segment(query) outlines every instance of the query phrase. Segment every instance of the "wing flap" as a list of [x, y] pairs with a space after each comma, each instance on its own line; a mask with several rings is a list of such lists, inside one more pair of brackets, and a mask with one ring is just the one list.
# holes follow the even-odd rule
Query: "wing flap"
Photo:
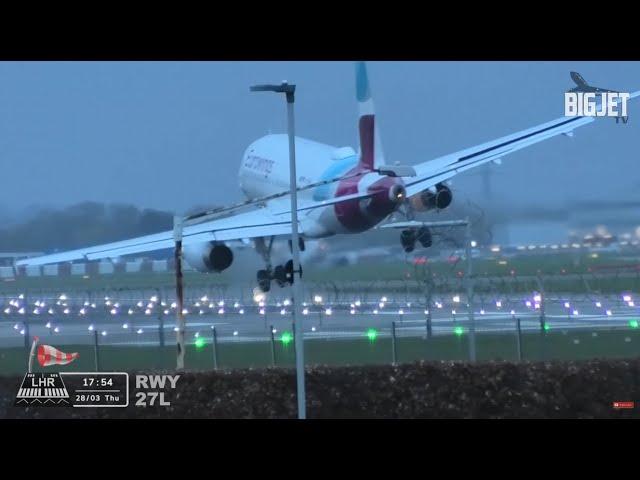
[[438, 227], [459, 226], [463, 226], [467, 224], [467, 221], [463, 220], [428, 221], [427, 222], [411, 220], [411, 221], [394, 222], [380, 225], [375, 228], [382, 229], [399, 229], [427, 227]]

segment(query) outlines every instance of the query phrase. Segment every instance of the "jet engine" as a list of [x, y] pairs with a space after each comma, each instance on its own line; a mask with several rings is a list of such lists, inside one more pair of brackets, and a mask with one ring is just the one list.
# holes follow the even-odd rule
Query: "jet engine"
[[440, 183], [435, 186], [435, 190], [430, 188], [423, 191], [410, 197], [410, 201], [413, 207], [417, 211], [425, 211], [435, 209], [443, 209], [448, 207], [452, 201], [452, 193], [449, 187], [441, 183]]
[[184, 258], [189, 265], [198, 271], [205, 273], [214, 272], [218, 273], [228, 268], [233, 263], [233, 252], [229, 247], [221, 243], [207, 242], [183, 246], [183, 252]]

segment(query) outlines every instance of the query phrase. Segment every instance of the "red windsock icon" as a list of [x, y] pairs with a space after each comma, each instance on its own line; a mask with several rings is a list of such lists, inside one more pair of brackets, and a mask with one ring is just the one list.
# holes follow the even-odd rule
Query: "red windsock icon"
[[49, 345], [38, 345], [37, 357], [38, 361], [41, 366], [60, 365], [64, 365], [68, 364], [80, 356], [78, 353], [64, 353]]

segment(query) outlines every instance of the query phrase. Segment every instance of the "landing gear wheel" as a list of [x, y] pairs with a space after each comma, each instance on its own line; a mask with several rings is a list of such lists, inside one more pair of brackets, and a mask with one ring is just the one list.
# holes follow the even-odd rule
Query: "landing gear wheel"
[[266, 270], [259, 270], [257, 273], [257, 279], [258, 285], [260, 289], [264, 294], [270, 291], [271, 281], [271, 277], [270, 273]]
[[432, 246], [432, 237], [431, 233], [429, 229], [425, 227], [421, 227], [418, 231], [417, 234], [417, 240], [419, 241], [423, 248], [428, 248]]
[[[299, 250], [302, 252], [306, 251], [305, 250], [305, 243], [303, 238], [301, 237], [298, 238]], [[291, 252], [293, 251], [292, 246], [292, 240], [288, 240], [288, 243], [290, 251]]]
[[[294, 277], [293, 266], [293, 262], [294, 261], [290, 260], [285, 264], [284, 269], [286, 273], [286, 280], [291, 284], [293, 284], [295, 276]], [[301, 264], [299, 268], [300, 270], [300, 277], [302, 277], [302, 268]]]
[[274, 270], [273, 277], [276, 281], [277, 283], [280, 287], [284, 287], [288, 280], [286, 270], [284, 266], [280, 265], [277, 265]]
[[410, 253], [414, 250], [415, 246], [416, 238], [416, 234], [415, 230], [403, 230], [400, 237], [401, 243], [403, 248], [406, 253]]

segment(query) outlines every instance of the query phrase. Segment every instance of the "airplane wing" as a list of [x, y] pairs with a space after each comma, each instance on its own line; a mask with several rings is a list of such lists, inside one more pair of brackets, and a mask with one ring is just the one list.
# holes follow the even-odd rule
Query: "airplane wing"
[[[266, 209], [262, 208], [219, 219], [210, 220], [183, 228], [183, 245], [211, 241], [226, 241], [268, 236], [277, 236], [290, 234], [291, 228], [291, 215], [274, 215]], [[29, 265], [41, 265], [78, 260], [90, 261], [105, 258], [114, 258], [120, 256], [174, 247], [173, 231], [166, 231], [160, 233], [112, 243], [43, 256], [24, 259], [16, 262], [16, 266]]]
[[[458, 174], [491, 161], [497, 161], [507, 155], [560, 134], [572, 135], [573, 130], [588, 124], [601, 117], [561, 117], [554, 120], [469, 148], [413, 166], [417, 175], [405, 182], [408, 197], [418, 193], [441, 182], [445, 181]], [[630, 94], [630, 99], [640, 96], [640, 90]]]
[[[241, 213], [232, 214], [223, 218], [209, 219], [183, 228], [183, 246], [210, 241], [239, 241], [259, 237], [277, 237], [291, 234], [291, 210], [289, 206], [289, 191], [266, 203], [266, 208], [259, 208]], [[16, 266], [35, 266], [80, 260], [90, 261], [164, 249], [173, 248], [175, 244], [172, 230], [159, 233], [111, 243], [37, 257], [27, 258], [16, 262]], [[317, 202], [301, 202], [297, 210], [301, 212], [367, 196], [367, 194], [352, 194]]]

